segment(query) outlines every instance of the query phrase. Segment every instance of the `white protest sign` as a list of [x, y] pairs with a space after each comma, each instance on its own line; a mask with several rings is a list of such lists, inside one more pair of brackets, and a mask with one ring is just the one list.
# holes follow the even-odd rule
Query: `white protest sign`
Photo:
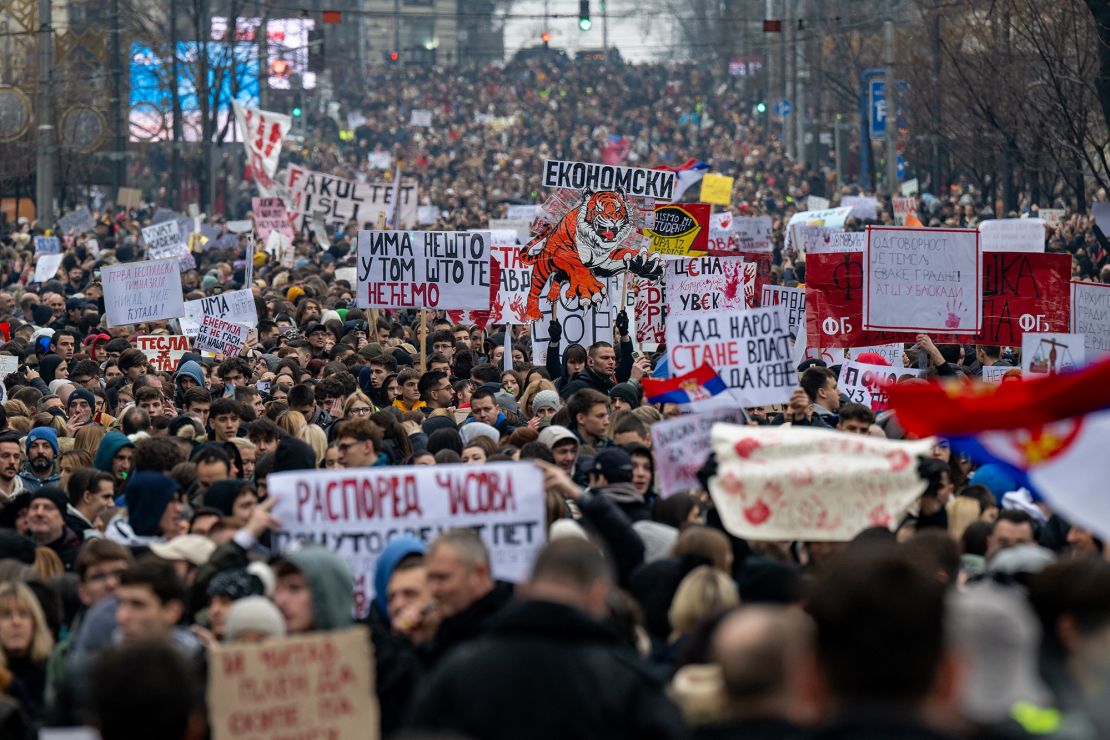
[[253, 227], [252, 221], [248, 220], [227, 221], [226, 226], [227, 230], [235, 234], [243, 234], [252, 231]]
[[182, 333], [191, 336], [195, 336], [204, 316], [210, 315], [232, 322], [244, 324], [252, 328], [258, 324], [257, 310], [252, 291], [248, 289], [241, 289], [199, 299], [192, 300], [185, 303], [183, 317], [180, 322]]
[[58, 222], [58, 226], [59, 232], [63, 235], [69, 235], [74, 233], [78, 233], [90, 230], [94, 228], [95, 224], [92, 214], [87, 207], [81, 206], [60, 218]]
[[429, 110], [420, 110], [419, 109], [411, 111], [410, 125], [416, 127], [429, 127], [432, 125], [433, 113]]
[[346, 281], [352, 289], [357, 285], [357, 267], [344, 267], [335, 269], [335, 281]]
[[606, 281], [606, 289], [603, 301], [582, 309], [577, 298], [568, 298], [564, 295], [560, 296], [556, 313], [551, 302], [543, 295], [539, 301], [542, 319], [531, 322], [532, 355], [535, 365], [543, 366], [546, 362], [550, 339], [548, 327], [551, 320], [556, 318], [561, 328], [561, 337], [558, 351], [560, 359], [571, 344], [579, 344], [586, 348], [598, 341], [613, 342], [615, 317], [618, 310], [614, 301], [614, 295], [619, 299], [621, 292], [620, 276], [611, 276]]
[[1043, 253], [1045, 249], [1045, 223], [1042, 219], [1013, 218], [985, 220], [979, 224], [982, 252], [1022, 252]]
[[531, 222], [526, 219], [489, 219], [488, 224], [488, 228], [492, 231], [511, 230], [515, 232], [516, 236], [516, 243], [521, 245], [525, 244], [529, 241], [531, 233]]
[[965, 334], [977, 334], [982, 324], [982, 260], [978, 231], [965, 229], [943, 229], [868, 227], [868, 249], [864, 252], [863, 325], [864, 330]]
[[1083, 334], [1065, 333], [1037, 333], [1025, 332], [1022, 337], [1022, 347], [1021, 368], [1023, 375], [1033, 376], [1038, 375], [1053, 375], [1078, 369], [1086, 363], [1085, 340]]
[[841, 198], [841, 206], [851, 208], [850, 215], [861, 220], [875, 220], [878, 216], [878, 202], [876, 198], [868, 196], [845, 196]]
[[295, 262], [295, 248], [293, 242], [289, 239], [280, 231], [276, 230], [271, 230], [265, 244], [265, 251], [278, 260], [280, 265], [288, 269], [293, 269]]
[[903, 196], [917, 195], [919, 191], [919, 183], [917, 178], [913, 178], [902, 183], [900, 187], [900, 191]]
[[798, 381], [792, 359], [793, 342], [790, 335], [786, 307], [782, 305], [755, 309], [708, 312], [685, 312], [671, 311], [666, 318], [666, 338], [670, 375], [674, 377], [688, 373], [708, 362], [731, 389], [731, 394], [742, 407], [751, 407], [787, 402]]
[[373, 580], [378, 557], [393, 537], [409, 535], [429, 544], [448, 528], [474, 529], [489, 549], [493, 577], [518, 582], [528, 578], [533, 561], [544, 544], [546, 512], [542, 471], [530, 463], [492, 463], [481, 466], [452, 465], [389, 467], [273, 473], [267, 480], [269, 496], [277, 501], [272, 512], [284, 526], [273, 535], [273, 548], [279, 553], [296, 541], [310, 541], [328, 548], [343, 558], [356, 578], [355, 593], [357, 612], [364, 616], [374, 595]]
[[59, 254], [61, 250], [60, 240], [57, 237], [37, 236], [34, 239], [34, 250], [36, 255], [46, 255]]
[[146, 335], [132, 338], [135, 346], [142, 351], [151, 365], [157, 372], [175, 372], [184, 354], [191, 350], [191, 342], [189, 336], [179, 335]]
[[55, 254], [45, 253], [37, 256], [35, 262], [35, 268], [33, 282], [40, 283], [46, 282], [55, 278], [64, 258], [64, 254]]
[[511, 220], [524, 220], [530, 223], [542, 212], [542, 205], [512, 205], [507, 206], [506, 219]]
[[735, 237], [738, 244], [738, 251], [749, 252], [769, 253], [773, 252], [772, 231], [772, 220], [770, 216], [758, 216], [754, 217], [737, 217], [732, 220], [732, 233]]
[[837, 385], [840, 391], [848, 396], [850, 402], [862, 404], [877, 412], [888, 409], [887, 390], [888, 386], [907, 376], [920, 377], [921, 371], [889, 366], [868, 364], [852, 361], [842, 363]]
[[182, 288], [178, 261], [173, 258], [153, 261], [134, 262], [102, 267], [101, 272], [107, 326], [112, 327], [144, 322], [176, 318], [184, 315]]
[[892, 204], [896, 224], [905, 226], [906, 216], [916, 210], [916, 197], [892, 197]]
[[855, 347], [850, 349], [850, 354], [853, 359], [857, 359], [862, 355], [866, 353], [873, 353], [881, 356], [889, 362], [892, 367], [899, 368], [903, 367], [904, 344], [900, 343], [885, 344]]
[[490, 305], [490, 237], [488, 232], [368, 231], [358, 231], [358, 286], [357, 305], [364, 308], [389, 308], [488, 309]]
[[805, 333], [805, 290], [801, 288], [769, 285], [763, 285], [760, 306], [783, 305], [787, 307], [790, 334]]
[[373, 151], [368, 153], [368, 163], [370, 167], [382, 170], [390, 170], [392, 166], [392, 157], [390, 152], [384, 151]]
[[317, 212], [312, 214], [309, 223], [310, 230], [314, 236], [320, 249], [326, 250], [330, 248], [331, 244], [326, 225], [324, 221], [323, 214]]
[[531, 284], [532, 266], [523, 264], [520, 258], [521, 250], [514, 246], [496, 245], [491, 248], [492, 259], [498, 263], [500, 280], [497, 294], [490, 307], [490, 316], [488, 322], [492, 324], [524, 324], [531, 323], [525, 318], [527, 299]]
[[849, 541], [864, 529], [877, 526], [893, 528], [927, 485], [917, 474], [917, 457], [930, 455], [935, 440], [895, 441], [808, 427], [755, 427], [719, 424], [712, 429], [712, 446], [718, 461], [718, 474], [710, 479], [710, 493], [728, 532], [745, 540]]
[[1086, 356], [1093, 360], [1110, 352], [1110, 285], [1098, 283], [1071, 282], [1071, 332], [1084, 335], [1084, 339]]
[[417, 219], [416, 223], [421, 226], [434, 224], [440, 218], [441, 212], [437, 206], [431, 205], [419, 205], [417, 211]]
[[627, 195], [671, 202], [675, 195], [676, 174], [672, 171], [648, 169], [582, 162], [545, 160], [543, 168], [543, 186], [549, 188], [562, 188], [582, 191], [621, 190]]
[[208, 649], [207, 705], [212, 740], [271, 737], [304, 738], [327, 738], [331, 740], [376, 740], [379, 736], [379, 710], [373, 677], [374, 658], [368, 628], [358, 625], [254, 642], [239, 641], [215, 644]]
[[653, 351], [665, 341], [665, 308], [664, 287], [655, 281], [636, 277], [631, 288], [634, 303], [633, 314], [635, 321], [635, 338], [638, 348], [647, 351]]
[[[375, 223], [380, 213], [388, 221], [394, 209], [394, 187], [393, 182], [363, 183], [290, 165], [285, 174], [285, 184], [289, 192], [289, 199], [286, 203], [295, 230], [306, 228], [312, 214], [318, 211], [324, 214], [324, 220], [330, 229], [344, 230], [348, 220], [355, 220], [358, 224]], [[414, 225], [417, 221], [417, 185], [413, 182], [401, 182], [398, 188], [397, 199], [400, 203], [400, 220], [402, 224]]]
[[1020, 374], [1020, 370], [1011, 366], [992, 365], [992, 366], [982, 366], [982, 381], [990, 383], [1001, 383], [1007, 372], [1013, 371]]
[[250, 327], [239, 323], [229, 322], [211, 315], [204, 315], [196, 335], [195, 346], [197, 350], [220, 353], [227, 357], [233, 357], [241, 354], [248, 337]]
[[701, 489], [696, 474], [704, 464], [710, 453], [710, 435], [713, 424], [721, 422], [741, 424], [746, 420], [740, 409], [715, 409], [699, 413], [682, 415], [651, 424], [652, 450], [655, 461], [655, 475], [660, 494], [664, 499], [678, 492]]
[[168, 220], [160, 223], [156, 223], [141, 229], [142, 239], [150, 254], [162, 254], [164, 258], [168, 256], [167, 250], [171, 250], [176, 256], [176, 248], [184, 243], [178, 222], [174, 220]]
[[730, 309], [743, 309], [754, 303], [755, 280], [757, 264], [745, 263], [742, 257], [698, 257], [665, 260], [665, 296], [667, 309], [679, 311], [716, 311]]
[[796, 230], [801, 236], [801, 242], [803, 251], [809, 254], [863, 252], [866, 248], [866, 232], [846, 232], [818, 227], [802, 227]]
[[1038, 210], [1038, 214], [1047, 226], [1055, 228], [1061, 224], [1065, 218], [1066, 214], [1066, 209], [1044, 208]]
[[0, 387], [5, 378], [10, 374], [17, 371], [19, 363], [19, 358], [12, 355], [0, 354]]
[[288, 115], [246, 107], [237, 101], [233, 101], [235, 119], [247, 153], [248, 165], [267, 181], [275, 176], [284, 138], [292, 127], [292, 118]]
[[842, 229], [852, 210], [849, 206], [839, 208], [800, 212], [791, 217], [787, 224], [785, 236], [785, 249], [796, 249], [800, 240], [796, 232], [799, 227], [806, 226], [820, 226], [832, 229]]
[[291, 240], [293, 236], [293, 231], [284, 202], [279, 197], [252, 197], [252, 213], [255, 231], [263, 241], [267, 241], [271, 232], [276, 230]]
[[806, 208], [810, 211], [817, 211], [828, 210], [830, 203], [829, 199], [823, 197], [812, 195], [808, 195], [806, 201]]

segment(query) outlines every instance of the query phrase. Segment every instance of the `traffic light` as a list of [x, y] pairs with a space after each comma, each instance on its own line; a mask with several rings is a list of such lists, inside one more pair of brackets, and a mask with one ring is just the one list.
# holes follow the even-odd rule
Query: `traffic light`
[[390, 62], [397, 62], [399, 59], [399, 53], [395, 51], [389, 53], [388, 58]]
[[303, 112], [301, 106], [295, 106], [292, 110], [292, 117], [300, 117]]
[[547, 32], [541, 33], [541, 40], [546, 48], [548, 46], [551, 39], [551, 34]]
[[766, 107], [765, 102], [761, 101], [756, 104], [755, 108], [757, 112], [762, 114], [766, 112]]
[[592, 22], [590, 18], [590, 4], [589, 0], [580, 0], [580, 7], [578, 23], [580, 30], [584, 32], [589, 31], [592, 26]]

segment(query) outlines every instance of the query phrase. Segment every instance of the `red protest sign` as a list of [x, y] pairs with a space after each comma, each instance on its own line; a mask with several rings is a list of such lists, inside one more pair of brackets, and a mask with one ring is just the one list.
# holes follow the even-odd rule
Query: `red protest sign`
[[1025, 332], [1068, 332], [1070, 317], [1070, 302], [1069, 287], [1071, 259], [1067, 254], [1009, 252], [990, 252], [983, 255], [983, 327], [981, 333], [973, 339], [976, 344], [1020, 347]]
[[757, 267], [753, 302], [749, 304], [749, 308], [759, 306], [764, 286], [770, 284], [772, 268], [772, 256], [770, 253], [750, 252], [740, 252], [735, 255], [743, 257], [746, 263], [756, 263]]

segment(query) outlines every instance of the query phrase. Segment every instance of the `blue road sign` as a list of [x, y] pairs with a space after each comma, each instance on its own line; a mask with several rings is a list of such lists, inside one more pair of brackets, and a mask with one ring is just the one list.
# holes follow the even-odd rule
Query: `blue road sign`
[[884, 140], [886, 132], [887, 112], [885, 89], [885, 79], [870, 79], [869, 84], [869, 135], [872, 140], [880, 141]]
[[775, 102], [774, 109], [775, 114], [781, 116], [787, 116], [791, 115], [793, 108], [791, 101], [785, 98], [783, 99], [779, 99]]

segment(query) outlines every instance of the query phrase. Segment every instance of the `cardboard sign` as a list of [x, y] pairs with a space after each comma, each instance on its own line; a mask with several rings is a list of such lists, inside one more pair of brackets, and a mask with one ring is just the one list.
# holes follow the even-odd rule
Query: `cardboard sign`
[[906, 377], [921, 377], [922, 372], [918, 370], [869, 364], [852, 361], [842, 363], [837, 385], [840, 391], [848, 396], [849, 401], [867, 406], [876, 412], [887, 410], [889, 406], [886, 387]]
[[64, 258], [64, 254], [42, 254], [37, 256], [35, 263], [35, 268], [33, 282], [38, 283], [45, 283], [55, 278]]
[[745, 261], [740, 257], [700, 257], [702, 258], [668, 260], [665, 264], [665, 296], [667, 309], [678, 311], [718, 311], [730, 309], [744, 309], [751, 305], [755, 290], [756, 265]]
[[138, 209], [142, 207], [142, 192], [140, 189], [124, 187], [118, 189], [116, 201], [118, 205], [128, 209]]
[[736, 251], [741, 253], [752, 252], [770, 254], [773, 250], [773, 243], [772, 239], [773, 229], [771, 216], [757, 216], [755, 217], [739, 217], [734, 219], [732, 223], [732, 234], [735, 235], [738, 246]]
[[762, 307], [778, 305], [784, 305], [787, 309], [790, 335], [795, 335], [805, 331], [805, 290], [801, 288], [766, 285], [762, 287], [760, 305]]
[[142, 239], [150, 254], [162, 254], [162, 258], [168, 257], [167, 251], [171, 251], [176, 255], [177, 247], [185, 245], [179, 225], [176, 220], [168, 220], [142, 228]]
[[279, 553], [296, 541], [308, 541], [325, 546], [344, 558], [355, 577], [356, 612], [365, 615], [373, 595], [373, 576], [378, 557], [392, 538], [407, 534], [430, 544], [440, 533], [452, 528], [473, 528], [489, 548], [493, 577], [511, 581], [524, 581], [530, 573], [532, 562], [544, 544], [546, 510], [541, 469], [528, 463], [494, 463], [481, 466], [453, 465], [390, 467], [274, 473], [267, 479], [269, 495], [277, 500], [272, 513], [281, 520], [284, 527], [273, 535], [273, 547]]
[[532, 274], [532, 266], [523, 264], [520, 258], [520, 249], [514, 246], [499, 245], [491, 247], [492, 259], [498, 263], [500, 280], [496, 296], [490, 305], [490, 315], [489, 322], [495, 324], [526, 324], [525, 313], [527, 299], [531, 284]]
[[703, 202], [728, 207], [731, 203], [731, 195], [735, 178], [707, 172], [701, 180], [701, 194], [699, 200]]
[[661, 497], [665, 498], [680, 492], [701, 489], [697, 474], [711, 452], [710, 436], [713, 425], [722, 422], [743, 424], [745, 420], [743, 412], [738, 409], [715, 409], [710, 411], [684, 415], [651, 424], [652, 448], [655, 465], [655, 476]]
[[705, 312], [670, 312], [665, 320], [669, 368], [672, 377], [685, 374], [708, 362], [730, 388], [733, 396], [742, 408], [787, 402], [796, 384], [797, 378], [792, 359], [793, 342], [790, 337], [786, 307], [781, 305], [767, 308]]
[[196, 336], [204, 316], [213, 316], [229, 322], [239, 323], [253, 328], [258, 323], [257, 310], [252, 291], [248, 288], [234, 291], [229, 291], [217, 295], [189, 301], [184, 304], [184, 315], [180, 322], [182, 333], [191, 336]]
[[636, 344], [643, 350], [652, 351], [665, 341], [665, 302], [663, 286], [654, 281], [640, 278], [633, 278], [633, 298], [634, 302], [635, 338]]
[[252, 197], [252, 212], [255, 231], [264, 242], [268, 240], [271, 231], [276, 230], [292, 241], [294, 234], [284, 202], [279, 197]]
[[178, 260], [164, 259], [129, 263], [102, 267], [101, 272], [107, 326], [111, 327], [176, 318], [184, 315], [184, 307]]
[[60, 241], [57, 237], [37, 236], [34, 239], [34, 252], [36, 256], [41, 255], [53, 255], [61, 253], [61, 246]]
[[1069, 333], [1026, 333], [1022, 339], [1021, 368], [1023, 375], [1033, 376], [1040, 375], [1052, 375], [1076, 370], [1086, 363], [1084, 335]]
[[361, 307], [385, 308], [489, 309], [490, 305], [490, 234], [486, 232], [359, 231], [358, 236], [358, 286], [357, 305]]
[[810, 211], [818, 211], [827, 210], [830, 205], [829, 199], [823, 197], [812, 195], [808, 195], [806, 201], [806, 208]]
[[868, 196], [845, 196], [841, 198], [841, 206], [851, 208], [850, 215], [861, 220], [874, 220], [878, 218], [878, 202], [876, 198]]
[[708, 223], [710, 208], [707, 204], [670, 204], [656, 207], [654, 228], [644, 230], [651, 241], [650, 251], [656, 254], [688, 257], [705, 255], [707, 251], [709, 232]]
[[[543, 185], [547, 188], [559, 188], [583, 191], [622, 190], [625, 195], [667, 201], [674, 200], [676, 176], [673, 171], [647, 169], [568, 161], [545, 160], [543, 168]], [[511, 213], [508, 218], [515, 218]]]
[[916, 210], [917, 204], [917, 198], [912, 197], [892, 197], [892, 203], [895, 221], [899, 225], [905, 225], [906, 216]]
[[226, 357], [234, 357], [241, 354], [249, 334], [250, 327], [240, 323], [229, 322], [211, 315], [204, 315], [197, 333], [195, 343], [196, 350], [221, 353]]
[[866, 232], [847, 232], [819, 227], [803, 227], [797, 230], [801, 237], [802, 251], [808, 254], [841, 253], [862, 252], [866, 249], [867, 237]]
[[256, 643], [219, 643], [209, 648], [207, 698], [213, 740], [253, 739], [266, 737], [325, 738], [332, 740], [376, 740], [379, 736], [379, 711], [373, 676], [374, 659], [368, 630], [363, 625], [344, 629], [314, 632]]
[[1020, 252], [1041, 253], [1045, 251], [1046, 234], [1044, 221], [1036, 218], [987, 219], [979, 224], [980, 239], [983, 252]]
[[73, 211], [61, 217], [58, 222], [58, 231], [63, 235], [67, 236], [91, 230], [96, 226], [92, 215], [88, 208], [84, 206], [80, 206]]
[[1064, 254], [995, 252], [983, 255], [983, 321], [982, 330], [973, 343], [997, 346], [1020, 346], [1023, 334], [1027, 332], [1060, 332], [1069, 329], [1069, 284], [1071, 261], [1070, 255]]
[[586, 348], [598, 341], [613, 342], [615, 321], [621, 288], [620, 275], [608, 278], [605, 296], [601, 302], [583, 309], [576, 298], [570, 299], [560, 295], [557, 311], [546, 297], [540, 299], [541, 319], [530, 323], [531, 327], [532, 357], [535, 364], [541, 366], [545, 364], [550, 343], [549, 324], [553, 318], [558, 320], [561, 330], [559, 349], [560, 359], [571, 344], [579, 344]]
[[801, 240], [795, 231], [802, 226], [819, 226], [834, 229], [843, 229], [845, 223], [851, 213], [851, 207], [841, 207], [816, 211], [806, 211], [797, 213], [791, 217], [787, 223], [785, 234], [785, 249], [796, 249]]
[[1042, 208], [1037, 211], [1039, 215], [1047, 227], [1056, 228], [1063, 222], [1066, 216], [1066, 209]]
[[727, 531], [745, 540], [849, 541], [865, 528], [879, 526], [894, 528], [927, 485], [917, 474], [917, 457], [930, 454], [935, 440], [895, 441], [808, 427], [756, 427], [719, 424], [712, 429], [712, 446], [718, 461], [718, 474], [710, 479], [710, 493]]
[[917, 195], [919, 192], [919, 183], [917, 178], [913, 178], [902, 183], [900, 187], [900, 191], [903, 196]]
[[133, 341], [136, 347], [142, 351], [153, 368], [159, 372], [176, 372], [185, 353], [191, 351], [191, 341], [188, 336], [180, 335], [151, 335], [134, 337]]
[[[286, 171], [285, 184], [289, 192], [289, 199], [286, 203], [295, 231], [306, 228], [312, 214], [317, 211], [322, 213], [326, 224], [332, 231], [343, 231], [348, 220], [354, 220], [361, 225], [376, 222], [380, 213], [388, 220], [394, 209], [394, 184], [390, 182], [364, 183], [290, 165]], [[415, 182], [402, 182], [397, 189], [401, 224], [412, 225], [417, 223], [418, 190]]]
[[863, 286], [863, 328], [869, 330], [911, 332], [946, 332], [956, 334], [976, 334], [982, 326], [982, 260], [978, 232], [973, 230], [876, 227], [868, 227], [868, 248], [864, 255]]
[[981, 378], [984, 382], [997, 384], [1002, 382], [1006, 375], [1012, 371], [1020, 376], [1020, 369], [1009, 366], [992, 365], [994, 366], [983, 366]]
[[392, 166], [392, 157], [390, 152], [384, 151], [372, 151], [367, 154], [368, 163], [371, 168], [383, 170], [390, 170]]
[[1093, 360], [1110, 352], [1110, 285], [1098, 283], [1071, 282], [1071, 332], [1084, 335], [1086, 356]]
[[410, 125], [416, 127], [428, 127], [432, 126], [433, 112], [429, 110], [420, 110], [419, 109], [411, 111]]

